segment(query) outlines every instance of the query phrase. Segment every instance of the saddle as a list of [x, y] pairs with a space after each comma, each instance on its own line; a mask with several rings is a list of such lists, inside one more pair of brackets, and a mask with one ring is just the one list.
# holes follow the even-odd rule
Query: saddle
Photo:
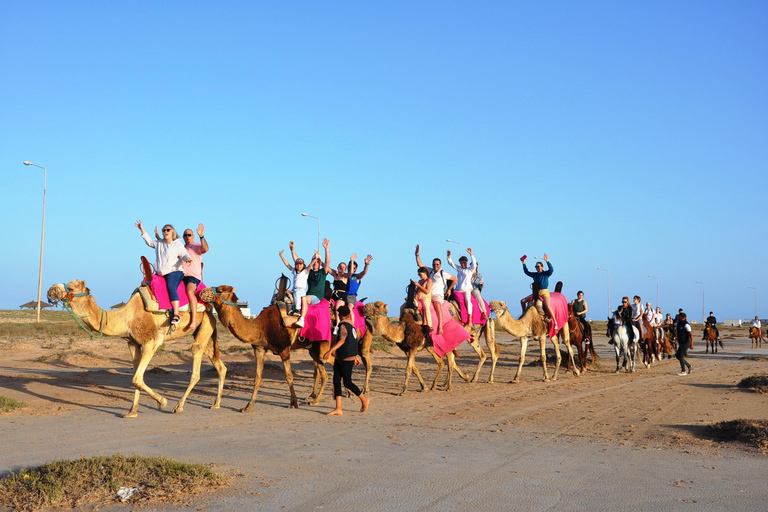
[[[163, 277], [153, 273], [151, 266], [146, 257], [141, 256], [141, 266], [144, 279], [138, 289], [146, 311], [153, 312], [172, 309], [165, 281]], [[186, 294], [184, 283], [180, 283], [178, 290], [179, 300], [179, 311], [184, 312], [189, 312], [189, 300]], [[198, 300], [198, 312], [204, 312], [206, 307], [203, 302]], [[195, 294], [198, 295], [206, 286], [201, 281], [197, 288]]]

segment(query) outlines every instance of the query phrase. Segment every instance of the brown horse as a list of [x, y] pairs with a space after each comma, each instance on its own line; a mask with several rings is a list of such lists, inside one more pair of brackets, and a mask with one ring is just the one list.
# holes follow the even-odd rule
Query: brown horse
[[750, 327], [750, 339], [752, 343], [751, 348], [761, 348], [762, 342], [766, 340], [764, 340], [762, 334], [761, 329], [754, 327]]
[[[709, 348], [711, 344], [712, 347], [712, 354], [717, 353], [717, 349], [718, 339], [716, 330], [712, 328], [707, 328], [707, 335], [705, 340], [706, 346], [705, 354], [709, 352]], [[722, 348], [722, 342], [721, 345]]]
[[[587, 350], [591, 354], [592, 362], [595, 363], [599, 358], [594, 349], [592, 339], [592, 332], [590, 324], [586, 323], [586, 328], [581, 327], [583, 326], [573, 313], [570, 303], [568, 306], [568, 323], [571, 339], [571, 344], [576, 346], [578, 353], [578, 357], [580, 364], [580, 370], [583, 372], [587, 371], [586, 361], [587, 359]], [[571, 367], [570, 359], [569, 358], [566, 372], [570, 371]]]

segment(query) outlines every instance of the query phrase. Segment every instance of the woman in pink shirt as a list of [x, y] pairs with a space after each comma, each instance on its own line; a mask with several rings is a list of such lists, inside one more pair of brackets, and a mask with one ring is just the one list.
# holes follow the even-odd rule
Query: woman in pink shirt
[[197, 229], [197, 233], [200, 239], [200, 243], [194, 243], [194, 232], [189, 228], [185, 230], [183, 236], [186, 250], [191, 258], [183, 263], [184, 275], [185, 291], [188, 298], [191, 317], [191, 321], [185, 330], [194, 330], [197, 325], [197, 306], [198, 304], [195, 293], [199, 284], [202, 280], [202, 255], [207, 252], [209, 248], [204, 235], [204, 225], [200, 223]]

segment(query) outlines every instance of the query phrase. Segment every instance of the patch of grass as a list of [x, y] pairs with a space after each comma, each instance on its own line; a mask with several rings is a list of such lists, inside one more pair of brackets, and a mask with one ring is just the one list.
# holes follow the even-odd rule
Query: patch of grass
[[738, 384], [738, 388], [748, 389], [752, 389], [757, 392], [763, 394], [768, 394], [768, 375], [754, 375], [743, 379]]
[[225, 354], [242, 353], [247, 352], [251, 352], [254, 350], [250, 344], [244, 344], [240, 344], [227, 347], [221, 349], [221, 352]]
[[87, 333], [74, 322], [52, 322], [30, 323], [0, 323], [0, 337], [31, 336], [46, 338], [53, 336], [63, 335], [77, 338], [90, 337]]
[[729, 440], [735, 440], [755, 445], [762, 450], [768, 449], [768, 420], [756, 420], [738, 419], [738, 420], [719, 422], [709, 426], [709, 428], [715, 431], [717, 435]]
[[224, 479], [205, 465], [185, 463], [162, 457], [125, 456], [119, 454], [112, 456], [99, 456], [71, 461], [63, 460], [29, 469], [23, 469], [0, 480], [0, 504], [19, 510], [32, 510], [48, 507], [68, 506], [75, 508], [90, 503], [104, 504], [116, 501], [116, 493], [122, 487], [140, 487], [140, 491], [129, 499], [132, 503], [172, 499], [178, 495], [224, 485]]
[[768, 357], [755, 355], [747, 355], [749, 356], [744, 356], [740, 358], [741, 360], [760, 361], [768, 361]]
[[27, 407], [26, 403], [9, 398], [0, 395], [0, 412], [9, 412], [14, 410], [21, 409]]
[[33, 361], [38, 362], [45, 362], [53, 360], [62, 360], [67, 357], [74, 356], [80, 356], [92, 358], [97, 359], [108, 359], [105, 357], [88, 350], [81, 350], [83, 349], [69, 352], [61, 351], [53, 354], [40, 356]]

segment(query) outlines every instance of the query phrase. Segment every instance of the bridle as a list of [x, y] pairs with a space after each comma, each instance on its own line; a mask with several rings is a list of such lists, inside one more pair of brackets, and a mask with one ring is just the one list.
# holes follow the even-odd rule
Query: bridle
[[63, 286], [66, 292], [65, 296], [61, 299], [64, 309], [67, 310], [76, 322], [83, 330], [89, 334], [91, 341], [95, 338], [101, 338], [103, 335], [103, 327], [108, 324], [108, 313], [100, 307], [101, 313], [100, 325], [98, 333], [89, 329], [82, 321], [81, 318], [86, 318], [93, 315], [94, 313], [80, 316], [75, 314], [72, 309], [70, 302], [73, 298], [89, 296], [91, 291], [87, 290], [81, 293], [75, 293], [69, 289], [65, 282]]

